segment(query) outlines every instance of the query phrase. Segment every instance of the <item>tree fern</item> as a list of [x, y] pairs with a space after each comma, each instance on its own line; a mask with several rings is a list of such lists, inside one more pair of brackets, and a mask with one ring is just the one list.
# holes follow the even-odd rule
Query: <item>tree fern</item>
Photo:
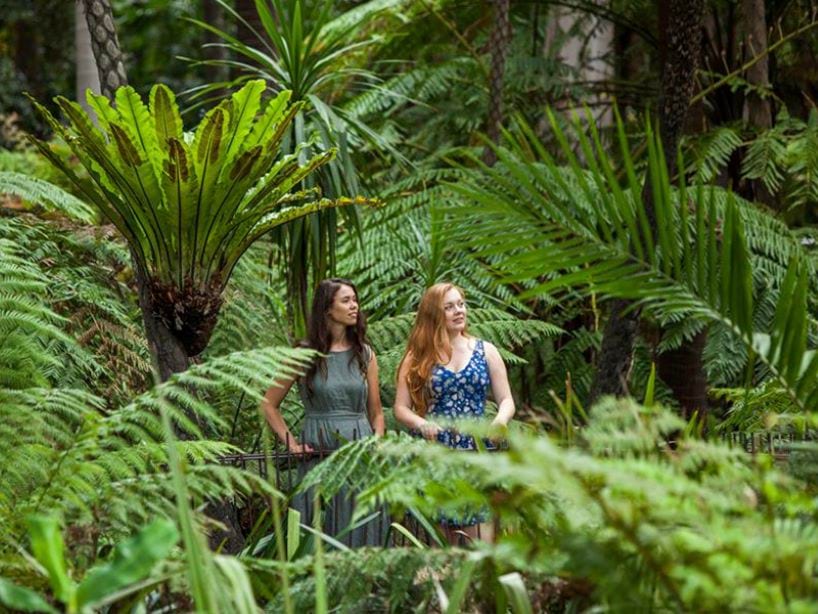
[[366, 217], [360, 241], [350, 236], [340, 246], [341, 260], [339, 272], [355, 280], [363, 290], [363, 305], [375, 319], [402, 313], [413, 309], [425, 289], [438, 281], [452, 281], [463, 287], [471, 303], [482, 307], [511, 305], [521, 311], [525, 310], [510, 288], [485, 275], [485, 268], [466, 250], [449, 240], [446, 231], [445, 203], [452, 197], [450, 189], [440, 183], [445, 180], [455, 181], [463, 175], [457, 169], [449, 170], [431, 165], [401, 178], [383, 197], [389, 204], [381, 211], [374, 211]]

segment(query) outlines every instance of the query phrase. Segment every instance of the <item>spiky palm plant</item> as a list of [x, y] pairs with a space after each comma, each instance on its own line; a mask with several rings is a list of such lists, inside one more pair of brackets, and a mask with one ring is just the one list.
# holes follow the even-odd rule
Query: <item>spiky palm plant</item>
[[[207, 113], [194, 132], [185, 132], [174, 94], [164, 85], [153, 86], [148, 107], [130, 86], [117, 90], [114, 106], [103, 96], [89, 94], [88, 101], [98, 115], [99, 129], [77, 103], [58, 96], [56, 101], [69, 123], [65, 128], [42, 105], [36, 104], [56, 133], [63, 138], [88, 172], [90, 179], [80, 177], [42, 141], [34, 141], [41, 152], [75, 184], [89, 202], [93, 202], [120, 231], [133, 252], [137, 275], [143, 276], [145, 289], [141, 301], [146, 320], [153, 314], [168, 333], [165, 340], [178, 344], [185, 357], [196, 356], [206, 347], [218, 317], [222, 292], [239, 258], [255, 240], [274, 228], [313, 212], [367, 200], [345, 198], [309, 200], [319, 195], [317, 188], [298, 190], [300, 182], [336, 155], [332, 148], [300, 161], [298, 152], [280, 157], [281, 143], [301, 105], [289, 105], [290, 92], [284, 91], [270, 101], [263, 102], [264, 81], [252, 81]], [[156, 347], [163, 378], [180, 369], [178, 363], [163, 359], [169, 348]]]

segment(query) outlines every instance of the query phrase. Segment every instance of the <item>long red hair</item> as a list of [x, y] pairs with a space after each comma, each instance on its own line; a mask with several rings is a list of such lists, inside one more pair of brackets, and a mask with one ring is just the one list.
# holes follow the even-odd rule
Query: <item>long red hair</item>
[[[465, 298], [463, 290], [452, 283], [437, 283], [426, 290], [421, 299], [413, 327], [410, 333], [405, 353], [401, 361], [398, 373], [402, 370], [404, 363], [408, 363], [407, 382], [409, 391], [416, 412], [421, 416], [425, 416], [427, 410], [429, 394], [429, 382], [433, 367], [444, 359], [447, 363], [451, 358], [452, 350], [446, 324], [443, 300], [447, 292], [454, 288]], [[467, 329], [462, 333], [467, 335]]]

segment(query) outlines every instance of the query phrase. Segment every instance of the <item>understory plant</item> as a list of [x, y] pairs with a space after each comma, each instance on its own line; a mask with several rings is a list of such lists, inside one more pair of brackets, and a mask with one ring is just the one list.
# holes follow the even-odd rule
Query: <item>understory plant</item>
[[[439, 578], [460, 586], [471, 602], [488, 602], [505, 612], [505, 596], [488, 589], [509, 573], [519, 573], [535, 612], [550, 607], [588, 607], [593, 604], [619, 611], [655, 608], [661, 611], [810, 611], [818, 588], [814, 571], [818, 558], [818, 525], [813, 495], [806, 485], [777, 468], [771, 455], [750, 456], [742, 450], [685, 433], [685, 422], [662, 406], [645, 407], [629, 399], [606, 399], [591, 410], [588, 422], [570, 447], [531, 429], [512, 429], [508, 451], [460, 453], [403, 436], [350, 443], [316, 469], [308, 479], [329, 493], [351, 485], [362, 490], [357, 515], [361, 517], [386, 504], [398, 519], [408, 510], [434, 518], [441, 510], [487, 507], [498, 520], [500, 531], [495, 544], [475, 544], [471, 556], [451, 549], [449, 567], [443, 562]], [[363, 575], [368, 559], [343, 558]], [[336, 593], [336, 603], [350, 603], [356, 596]], [[485, 436], [487, 430], [460, 424], [460, 428]], [[409, 559], [422, 560], [427, 553], [421, 548]], [[560, 604], [541, 601], [560, 597]]]

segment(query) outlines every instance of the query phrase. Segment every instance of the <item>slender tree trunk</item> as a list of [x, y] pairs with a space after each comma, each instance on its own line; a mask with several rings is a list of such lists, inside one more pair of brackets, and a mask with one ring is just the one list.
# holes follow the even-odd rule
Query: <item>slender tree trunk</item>
[[[748, 61], [766, 51], [768, 44], [765, 4], [763, 0], [742, 0], [742, 31], [744, 42], [744, 61]], [[742, 116], [748, 125], [760, 131], [767, 130], [773, 126], [773, 115], [770, 99], [748, 90], [744, 100]], [[744, 185], [740, 191], [742, 195], [751, 200], [761, 202], [771, 207], [775, 207], [775, 197], [760, 180], [753, 180]], [[769, 87], [769, 59], [766, 55], [747, 70], [745, 78], [750, 85], [764, 88]]]
[[[109, 0], [80, 0], [85, 15], [100, 86], [104, 95], [112, 99], [117, 88], [128, 84], [111, 6]], [[152, 358], [161, 380], [165, 381], [174, 373], [185, 370], [190, 364], [181, 344], [172, 332], [156, 314], [151, 298], [143, 263], [139, 262], [132, 251], [132, 265], [135, 272], [140, 305], [147, 339]]]
[[[660, 23], [664, 23], [662, 40], [666, 43], [663, 55], [661, 87], [658, 108], [658, 120], [664, 153], [671, 176], [675, 174], [677, 147], [686, 120], [689, 103], [695, 87], [694, 78], [700, 55], [701, 41], [701, 27], [704, 5], [704, 0], [664, 0], [660, 6]], [[601, 350], [597, 358], [596, 370], [591, 393], [592, 404], [600, 395], [610, 394], [621, 396], [628, 394], [627, 384], [640, 313], [632, 309], [626, 313], [632, 305], [629, 301], [617, 300], [612, 302], [612, 310], [604, 330]], [[645, 181], [643, 196], [647, 216], [654, 234], [656, 230], [655, 210], [649, 181]]]
[[100, 93], [100, 82], [94, 58], [89, 30], [81, 5], [78, 2], [75, 6], [75, 51], [76, 73], [75, 87], [77, 100], [90, 115], [94, 113], [86, 101], [86, 92], [89, 88], [94, 93]]
[[[742, 0], [742, 9], [745, 43], [744, 49], [745, 61], [755, 57], [766, 51], [768, 45], [767, 26], [764, 0]], [[771, 128], [772, 124], [772, 112], [769, 98], [764, 98], [753, 92], [749, 92], [745, 98], [743, 114], [750, 125], [763, 129]], [[766, 55], [747, 70], [746, 79], [749, 84], [761, 87], [769, 87], [769, 59]]]
[[[111, 7], [109, 0], [81, 0], [87, 21], [93, 50], [103, 94], [112, 99], [116, 88], [127, 84], [126, 76]], [[180, 341], [158, 315], [152, 300], [145, 268], [132, 251], [131, 257], [136, 279], [140, 308], [142, 312], [146, 335], [150, 350], [161, 380], [165, 381], [174, 373], [184, 371], [191, 363]], [[225, 531], [212, 531], [209, 538], [212, 547], [224, 544], [223, 550], [228, 553], [238, 553], [243, 546], [243, 539], [239, 527], [235, 509], [228, 501], [215, 501], [208, 505], [207, 514], [227, 527]]]
[[[81, 0], [81, 7], [85, 15], [86, 22], [98, 74], [98, 81], [105, 96], [112, 99], [117, 88], [128, 84], [111, 6], [109, 0]], [[140, 308], [142, 312], [146, 335], [152, 357], [161, 380], [165, 382], [173, 373], [185, 370], [189, 365], [188, 359], [180, 343], [160, 318], [156, 316], [149, 290], [147, 275], [144, 268], [144, 263], [139, 262], [134, 253], [130, 252], [136, 279]]]
[[[657, 359], [657, 373], [664, 383], [670, 388], [679, 404], [685, 417], [690, 418], [696, 411], [701, 418], [706, 414], [708, 408], [707, 391], [707, 382], [704, 366], [703, 354], [709, 329], [705, 328], [690, 340], [684, 340], [679, 348], [661, 353]], [[669, 108], [665, 113], [666, 116], [676, 118], [674, 122], [661, 123], [662, 135], [666, 140], [668, 134], [672, 140], [663, 142], [671, 176], [675, 173], [677, 144], [685, 123], [692, 113], [685, 102], [685, 110]], [[685, 93], [688, 101], [694, 92], [695, 82], [685, 74], [677, 73], [676, 78], [681, 89], [683, 81], [687, 84]], [[668, 60], [680, 65], [693, 60], [687, 55], [676, 55], [673, 61], [672, 49], [668, 49]], [[702, 16], [696, 23], [697, 40], [701, 42], [704, 6], [701, 8]], [[701, 58], [701, 46], [686, 50]], [[679, 19], [679, 14], [666, 16], [673, 20]], [[689, 29], [695, 27], [688, 21], [683, 21]], [[672, 157], [668, 154], [672, 143]], [[688, 14], [687, 20], [694, 18]]]
[[138, 298], [150, 352], [161, 381], [166, 381], [174, 374], [186, 370], [190, 365], [190, 361], [182, 345], [178, 339], [166, 325], [163, 319], [157, 315], [150, 295], [147, 277], [142, 264], [138, 262], [136, 255], [132, 251], [131, 255], [137, 284]]
[[[490, 36], [489, 46], [491, 50], [491, 67], [489, 77], [489, 90], [487, 132], [488, 136], [493, 143], [499, 143], [503, 118], [503, 89], [506, 58], [510, 41], [511, 30], [510, 21], [510, 0], [492, 0], [494, 8], [494, 27]], [[487, 146], [483, 155], [484, 162], [489, 165], [493, 165], [496, 160], [494, 150]]]
[[127, 84], [126, 74], [122, 58], [122, 54], [118, 39], [111, 6], [109, 0], [80, 0], [84, 11], [99, 76], [101, 92], [108, 98], [112, 98], [117, 88]]

